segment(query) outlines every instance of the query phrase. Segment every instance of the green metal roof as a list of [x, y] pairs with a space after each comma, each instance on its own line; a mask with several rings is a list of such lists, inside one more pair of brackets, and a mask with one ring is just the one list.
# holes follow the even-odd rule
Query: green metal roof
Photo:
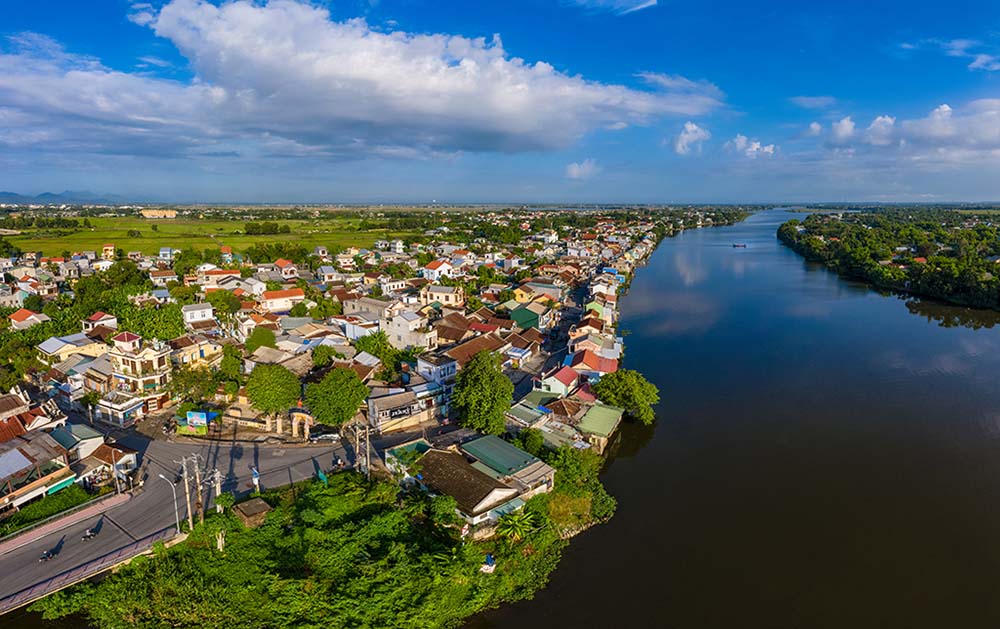
[[493, 435], [487, 435], [462, 445], [462, 450], [484, 464], [502, 475], [513, 474], [539, 460], [535, 457]]
[[589, 409], [581, 419], [577, 428], [583, 432], [594, 434], [604, 437], [610, 436], [617, 427], [621, 420], [624, 410], [619, 408], [598, 403]]
[[480, 461], [475, 461], [470, 465], [474, 468], [494, 479], [499, 480], [504, 476], [491, 468]]
[[533, 390], [524, 397], [522, 401], [534, 407], [540, 406], [544, 406], [559, 398], [559, 396], [550, 392], [536, 389]]

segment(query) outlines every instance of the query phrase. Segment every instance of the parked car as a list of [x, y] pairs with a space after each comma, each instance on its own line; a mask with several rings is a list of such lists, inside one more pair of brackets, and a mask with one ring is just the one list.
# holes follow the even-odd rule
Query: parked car
[[309, 438], [310, 442], [322, 442], [326, 441], [335, 442], [340, 440], [341, 438], [339, 433], [333, 432], [334, 433], [318, 434], [311, 434]]

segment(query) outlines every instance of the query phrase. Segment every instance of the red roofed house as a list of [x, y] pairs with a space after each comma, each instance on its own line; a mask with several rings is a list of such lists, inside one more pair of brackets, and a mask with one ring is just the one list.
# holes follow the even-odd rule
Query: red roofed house
[[298, 272], [296, 267], [292, 261], [285, 259], [278, 259], [274, 263], [282, 277], [287, 280], [293, 280], [298, 278]]
[[566, 364], [580, 374], [591, 380], [597, 380], [602, 376], [617, 371], [618, 367], [618, 360], [601, 357], [589, 350], [581, 350], [567, 357]]
[[435, 260], [427, 264], [423, 269], [423, 277], [432, 281], [437, 281], [443, 277], [452, 277], [453, 267], [447, 260]]
[[25, 330], [37, 324], [51, 320], [48, 316], [44, 314], [21, 308], [13, 313], [8, 317], [11, 327], [16, 330]]
[[568, 396], [572, 391], [576, 389], [580, 374], [572, 368], [568, 366], [563, 366], [546, 375], [536, 381], [536, 389], [552, 393], [561, 397]]
[[261, 304], [267, 312], [288, 312], [296, 304], [304, 301], [305, 297], [304, 291], [300, 288], [289, 289], [273, 291], [265, 291], [262, 296]]
[[117, 318], [113, 315], [112, 315], [99, 311], [93, 314], [82, 322], [82, 332], [89, 332], [100, 326], [102, 326], [113, 329], [117, 329], [118, 325]]
[[232, 247], [227, 245], [222, 245], [220, 248], [220, 254], [222, 259], [224, 263], [228, 263], [232, 262], [233, 258], [233, 254]]

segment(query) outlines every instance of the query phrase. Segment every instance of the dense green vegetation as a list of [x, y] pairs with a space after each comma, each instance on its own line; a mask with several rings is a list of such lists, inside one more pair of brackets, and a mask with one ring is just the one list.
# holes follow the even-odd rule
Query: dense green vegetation
[[593, 391], [603, 402], [624, 409], [632, 417], [647, 425], [652, 424], [655, 420], [655, 414], [652, 407], [659, 402], [659, 389], [647, 380], [639, 371], [623, 369], [606, 375], [593, 385]]
[[0, 537], [8, 535], [20, 529], [82, 504], [94, 498], [96, 494], [90, 494], [78, 484], [72, 484], [64, 489], [51, 495], [25, 505], [13, 515], [3, 521], [0, 525]]
[[463, 426], [488, 434], [498, 435], [503, 433], [506, 428], [505, 412], [511, 407], [514, 390], [514, 385], [501, 368], [499, 356], [485, 350], [478, 353], [469, 360], [458, 373], [451, 404]]
[[[330, 475], [328, 487], [316, 481], [263, 496], [275, 508], [263, 526], [248, 531], [229, 513], [209, 516], [204, 525], [197, 526], [186, 543], [137, 559], [99, 583], [84, 583], [33, 604], [48, 619], [80, 614], [100, 627], [136, 629], [168, 627], [259, 628], [302, 627], [448, 627], [479, 611], [505, 602], [528, 598], [545, 585], [566, 544], [565, 533], [610, 517], [615, 505], [596, 479], [601, 459], [589, 453], [562, 451], [551, 454], [558, 470], [557, 492], [530, 499], [522, 515], [505, 520], [498, 536], [485, 542], [462, 541], [452, 498], [430, 497], [418, 491], [403, 494], [395, 484], [379, 482], [370, 485], [361, 477], [352, 473]], [[496, 572], [487, 575], [479, 570], [488, 552], [496, 558]], [[217, 551], [217, 533], [225, 532], [224, 551]]]
[[369, 389], [351, 368], [336, 367], [331, 370], [318, 382], [308, 385], [305, 392], [305, 400], [310, 411], [318, 422], [329, 425], [339, 426], [352, 419], [369, 394]]
[[1000, 309], [1000, 270], [995, 261], [1000, 252], [1000, 230], [989, 215], [970, 215], [947, 210], [903, 209], [838, 215], [814, 214], [802, 221], [792, 220], [779, 227], [778, 236], [781, 241], [808, 259], [822, 263], [841, 274], [866, 281], [880, 287], [926, 296], [965, 306]]

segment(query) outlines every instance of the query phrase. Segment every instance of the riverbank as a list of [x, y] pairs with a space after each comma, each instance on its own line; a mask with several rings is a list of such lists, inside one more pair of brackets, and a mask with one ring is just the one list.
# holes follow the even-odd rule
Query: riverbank
[[812, 215], [804, 221], [793, 219], [781, 225], [777, 231], [779, 241], [809, 261], [820, 263], [843, 277], [863, 281], [874, 287], [903, 294], [929, 298], [964, 307], [1000, 310], [1000, 272], [995, 261], [1000, 260], [1000, 234], [990, 220], [944, 210], [905, 214], [894, 212]]

